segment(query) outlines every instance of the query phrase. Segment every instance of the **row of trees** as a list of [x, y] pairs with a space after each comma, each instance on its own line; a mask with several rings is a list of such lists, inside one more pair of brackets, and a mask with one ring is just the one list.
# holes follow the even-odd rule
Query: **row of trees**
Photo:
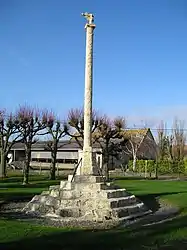
[[165, 125], [162, 121], [158, 129], [158, 154], [159, 160], [171, 160], [180, 161], [184, 160], [184, 152], [186, 140], [186, 135], [184, 127], [184, 121], [182, 121], [175, 119], [173, 125], [172, 132], [168, 135], [167, 131], [168, 132], [166, 124]]
[[[83, 148], [84, 129], [84, 118], [82, 109], [72, 109], [69, 113], [67, 119], [63, 122], [57, 119], [53, 113], [45, 110], [40, 110], [25, 106], [21, 106], [14, 114], [3, 111], [0, 111], [0, 136], [1, 164], [0, 173], [2, 177], [6, 177], [6, 159], [13, 145], [18, 142], [22, 142], [25, 146], [25, 159], [23, 171], [23, 184], [27, 184], [28, 182], [31, 157], [31, 153], [32, 145], [38, 141], [40, 136], [49, 135], [49, 139], [46, 148], [51, 151], [51, 156], [52, 162], [50, 171], [51, 175], [51, 179], [55, 179], [55, 174], [57, 154], [60, 140], [65, 136], [69, 136], [70, 140], [74, 139], [79, 144], [80, 148]], [[125, 120], [119, 117], [112, 120], [105, 116], [100, 116], [93, 111], [92, 124], [92, 133], [93, 143], [98, 142], [103, 149], [104, 163], [104, 172], [106, 176], [108, 173], [109, 155], [117, 156], [117, 152], [121, 150], [121, 148], [115, 146], [114, 139], [120, 139], [123, 143], [127, 140], [124, 135], [125, 124]]]
[[[51, 157], [52, 161], [50, 171], [51, 179], [55, 179], [55, 175], [57, 155], [60, 140], [65, 136], [68, 136], [70, 140], [75, 140], [81, 148], [83, 148], [84, 128], [84, 118], [82, 109], [71, 109], [65, 121], [61, 121], [55, 117], [54, 113], [49, 111], [36, 109], [26, 106], [22, 106], [14, 113], [8, 113], [4, 111], [0, 111], [0, 148], [1, 152], [0, 157], [1, 162], [0, 169], [0, 176], [6, 177], [6, 159], [13, 145], [18, 142], [22, 142], [25, 146], [25, 159], [23, 171], [23, 183], [28, 184], [32, 145], [38, 141], [40, 136], [48, 135], [49, 139], [45, 149], [51, 151]], [[136, 162], [138, 158], [138, 151], [144, 137], [141, 134], [129, 132], [126, 128], [126, 122], [124, 118], [118, 117], [114, 119], [110, 119], [107, 115], [102, 116], [95, 112], [93, 112], [92, 123], [92, 137], [93, 143], [98, 143], [102, 150], [104, 162], [103, 173], [108, 179], [109, 160], [110, 156], [118, 158], [125, 154], [126, 155], [133, 159], [133, 169], [135, 172], [136, 166]], [[153, 144], [149, 137], [144, 145], [144, 151], [156, 150], [157, 161], [162, 161], [166, 159], [181, 161], [184, 159], [184, 147], [186, 139], [183, 122], [175, 120], [171, 136], [166, 134], [167, 129], [163, 121], [158, 128], [157, 146], [156, 148]]]
[[[160, 162], [168, 161], [171, 165], [176, 166], [177, 163], [180, 167], [182, 165], [180, 164], [184, 161], [185, 153], [185, 148], [186, 138], [185, 125], [184, 121], [179, 120], [175, 119], [173, 123], [173, 125], [171, 131], [167, 128], [166, 124], [162, 121], [159, 126], [157, 131], [158, 131], [157, 141], [158, 149], [157, 157], [157, 161], [162, 161]], [[168, 135], [168, 131], [170, 132]]]

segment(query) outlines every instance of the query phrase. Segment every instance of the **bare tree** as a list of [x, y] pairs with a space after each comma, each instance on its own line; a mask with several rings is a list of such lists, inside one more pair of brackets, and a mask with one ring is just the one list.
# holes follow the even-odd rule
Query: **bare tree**
[[6, 166], [8, 153], [9, 153], [12, 147], [15, 143], [21, 139], [20, 136], [20, 134], [17, 128], [17, 122], [15, 118], [12, 114], [13, 113], [8, 113], [4, 111], [0, 111], [0, 147], [1, 153], [0, 158], [1, 162], [0, 169], [0, 176], [2, 177], [6, 177]]
[[154, 157], [156, 144], [154, 141], [154, 139], [151, 134], [149, 129], [137, 129], [133, 130], [126, 130], [123, 135], [123, 137], [126, 140], [124, 146], [122, 141], [122, 149], [125, 154], [133, 158], [133, 171], [135, 171], [136, 167], [136, 163], [139, 156], [147, 158], [150, 157]]
[[23, 179], [23, 184], [28, 184], [29, 173], [31, 157], [31, 149], [33, 144], [37, 142], [37, 136], [40, 135], [46, 134], [46, 130], [44, 133], [38, 133], [40, 132], [46, 128], [46, 125], [48, 121], [47, 113], [46, 112], [42, 112], [33, 108], [25, 106], [23, 106], [18, 109], [16, 117], [17, 117], [18, 129], [23, 139], [22, 140], [25, 146], [25, 163], [23, 171], [24, 176]]
[[125, 145], [123, 149], [124, 153], [126, 153], [128, 155], [133, 157], [133, 171], [135, 171], [136, 167], [137, 156], [139, 148], [143, 140], [143, 137], [137, 134], [130, 134], [126, 137], [128, 138], [128, 142]]
[[51, 180], [55, 180], [55, 177], [57, 156], [58, 149], [61, 147], [59, 144], [60, 139], [64, 137], [66, 135], [64, 130], [64, 126], [62, 124], [59, 120], [55, 120], [54, 116], [51, 114], [48, 119], [47, 125], [46, 127], [48, 132], [51, 137], [51, 140], [48, 141], [46, 146], [46, 150], [47, 149], [51, 151], [51, 163], [50, 174], [50, 178]]
[[172, 159], [172, 137], [167, 135], [166, 130], [167, 132], [167, 127], [163, 120], [161, 121], [157, 129], [157, 143], [158, 147], [157, 148], [157, 161], [161, 161], [165, 159], [169, 159], [171, 157]]
[[99, 144], [102, 149], [103, 159], [103, 164], [104, 162], [103, 168], [104, 176], [105, 174], [107, 181], [109, 178], [109, 164], [110, 156], [114, 156], [117, 157], [120, 150], [119, 143], [118, 139], [122, 139], [122, 131], [124, 130], [125, 126], [125, 119], [121, 117], [118, 117], [112, 120], [106, 116], [104, 116], [100, 125], [97, 129], [95, 133], [93, 133], [93, 139]]
[[175, 119], [173, 125], [173, 135], [172, 139], [173, 145], [173, 156], [175, 160], [180, 161], [184, 159], [184, 148], [186, 140], [186, 133], [184, 131], [184, 121], [179, 120]]
[[174, 121], [173, 125], [172, 142], [172, 158], [174, 162], [172, 163], [177, 163], [178, 172], [179, 176], [181, 171], [181, 166], [184, 166], [183, 162], [184, 158], [184, 150], [186, 139], [186, 134], [184, 130], [184, 125], [185, 125], [184, 121], [178, 120], [177, 117]]
[[[83, 109], [71, 109], [68, 115], [66, 124], [64, 125], [65, 133], [78, 143], [78, 144], [82, 150], [83, 148], [84, 130], [84, 114]], [[97, 115], [95, 111], [93, 111], [92, 116], [92, 131], [90, 132], [94, 133], [95, 130], [99, 127], [101, 122], [101, 118]]]
[[[103, 152], [102, 152], [104, 160], [104, 167], [103, 171], [108, 179], [109, 154], [110, 155], [116, 155], [115, 148], [117, 148], [112, 140], [113, 139], [119, 138], [121, 130], [125, 125], [125, 121], [121, 118], [117, 118], [113, 120], [110, 119], [106, 116], [100, 116], [94, 111], [92, 115], [92, 143], [99, 143], [101, 147]], [[83, 110], [81, 109], [72, 109], [69, 113], [66, 126], [65, 127], [66, 134], [68, 135], [77, 142], [81, 149], [83, 149], [84, 129], [84, 117]]]

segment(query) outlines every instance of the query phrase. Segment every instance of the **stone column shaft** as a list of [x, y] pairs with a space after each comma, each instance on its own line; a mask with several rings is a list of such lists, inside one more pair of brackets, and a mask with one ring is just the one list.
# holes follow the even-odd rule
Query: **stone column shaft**
[[88, 175], [93, 174], [92, 150], [92, 132], [91, 134], [92, 126], [92, 92], [93, 72], [93, 33], [95, 28], [95, 24], [86, 24], [85, 28], [86, 30], [86, 52], [85, 73], [85, 84], [84, 105], [84, 136], [83, 155], [82, 174]]

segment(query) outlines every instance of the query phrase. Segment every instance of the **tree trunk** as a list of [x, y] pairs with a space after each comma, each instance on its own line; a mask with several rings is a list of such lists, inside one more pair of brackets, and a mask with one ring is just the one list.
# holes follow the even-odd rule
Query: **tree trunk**
[[108, 180], [109, 182], [109, 168], [108, 164], [109, 166], [108, 162], [105, 162], [103, 166], [103, 174], [105, 177], [107, 182]]
[[31, 157], [31, 148], [30, 146], [26, 148], [25, 155], [25, 164], [23, 170], [23, 185], [24, 185], [28, 184], [29, 178], [29, 172]]
[[178, 166], [178, 178], [180, 181], [180, 170], [181, 164], [180, 166], [180, 162], [179, 159], [177, 164]]
[[146, 180], [147, 176], [147, 159], [145, 162], [145, 176], [144, 176]]
[[56, 178], [56, 174], [55, 176], [56, 170], [56, 162], [57, 154], [57, 150], [53, 150], [55, 151], [51, 152], [51, 161], [50, 174], [50, 178], [51, 180], [55, 180]]
[[1, 149], [1, 154], [0, 158], [1, 156], [0, 161], [1, 159], [0, 163], [1, 161], [0, 168], [0, 176], [1, 178], [5, 178], [6, 176], [6, 160], [7, 154], [5, 154]]
[[104, 167], [103, 165], [104, 169], [104, 173], [103, 173], [106, 179], [106, 181], [109, 181], [109, 148], [108, 150], [109, 146], [109, 143], [106, 143], [106, 146], [104, 156]]
[[158, 161], [156, 161], [155, 168], [155, 179], [158, 179]]
[[133, 173], [136, 169], [136, 160], [137, 162], [136, 156], [133, 156]]

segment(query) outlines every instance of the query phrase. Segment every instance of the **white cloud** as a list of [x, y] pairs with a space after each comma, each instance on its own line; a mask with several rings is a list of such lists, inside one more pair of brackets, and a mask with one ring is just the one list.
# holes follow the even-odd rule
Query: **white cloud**
[[187, 105], [180, 105], [176, 106], [160, 106], [154, 107], [153, 106], [151, 110], [141, 108], [137, 113], [137, 111], [132, 114], [130, 114], [126, 116], [128, 124], [128, 125], [132, 127], [135, 123], [136, 127], [140, 127], [144, 126], [154, 128], [158, 127], [158, 126], [161, 121], [162, 120], [167, 123], [167, 126], [171, 128], [172, 127], [172, 123], [175, 118], [185, 121], [186, 127], [187, 125]]

